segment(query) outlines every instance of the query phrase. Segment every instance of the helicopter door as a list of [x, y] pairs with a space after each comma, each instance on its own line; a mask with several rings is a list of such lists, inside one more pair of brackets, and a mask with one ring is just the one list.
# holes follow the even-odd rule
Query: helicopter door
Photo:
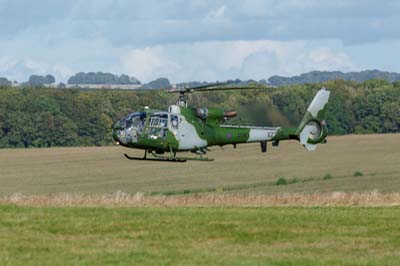
[[170, 127], [169, 127], [170, 129], [177, 139], [178, 141], [179, 137], [178, 131], [179, 127], [179, 117], [177, 115], [171, 114], [170, 117]]
[[168, 114], [162, 114], [164, 113], [160, 114], [156, 114], [150, 117], [149, 126], [149, 130], [148, 137], [151, 139], [165, 139], [166, 135], [167, 135], [168, 125]]
[[178, 130], [179, 126], [179, 119], [177, 115], [171, 115], [171, 129], [174, 130]]

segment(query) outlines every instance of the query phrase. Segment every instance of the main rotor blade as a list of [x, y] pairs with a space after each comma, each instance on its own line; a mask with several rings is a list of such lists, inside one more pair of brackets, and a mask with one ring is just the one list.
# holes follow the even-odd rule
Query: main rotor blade
[[265, 89], [274, 88], [273, 86], [261, 85], [241, 85], [239, 86], [214, 86], [205, 88], [195, 89], [192, 91], [217, 91], [222, 90], [220, 91], [231, 90], [238, 90], [257, 89]]
[[183, 86], [184, 87], [178, 87], [166, 90], [167, 92], [172, 93], [193, 92], [191, 91], [203, 89], [211, 87], [220, 86], [225, 86], [230, 84], [234, 84], [236, 82], [215, 82], [217, 83], [212, 83], [208, 84], [195, 86], [191, 87], [187, 87]]
[[237, 90], [258, 89], [263, 89], [276, 88], [273, 86], [269, 86], [261, 84], [257, 85], [258, 84], [244, 85], [229, 85], [233, 83], [216, 83], [214, 84], [210, 84], [199, 86], [187, 88], [175, 89], [167, 90], [167, 92], [172, 93], [187, 93], [199, 91], [199, 92], [206, 91], [233, 90]]

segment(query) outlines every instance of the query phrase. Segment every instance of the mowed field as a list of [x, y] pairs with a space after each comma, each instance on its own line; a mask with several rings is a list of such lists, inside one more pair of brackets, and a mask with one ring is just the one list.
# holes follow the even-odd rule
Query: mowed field
[[361, 207], [327, 208], [282, 207], [180, 208], [85, 208], [79, 207], [49, 208], [0, 206], [0, 264], [5, 266], [12, 265], [150, 265], [322, 265], [400, 265], [400, 209], [395, 207], [378, 207], [369, 208]]
[[[215, 158], [215, 162], [203, 162], [189, 161], [185, 163], [177, 163], [130, 161], [124, 158], [123, 153], [142, 157], [142, 151], [134, 150], [116, 146], [107, 147], [60, 148], [38, 149], [0, 149], [0, 196], [7, 196], [17, 193], [28, 195], [84, 194], [88, 195], [110, 193], [121, 191], [131, 194], [140, 192], [147, 193], [175, 194], [191, 192], [262, 193], [269, 194], [289, 192], [306, 193], [342, 191], [340, 192], [361, 192], [368, 191], [391, 192], [400, 192], [400, 134], [389, 134], [385, 135], [357, 135], [334, 137], [329, 137], [327, 144], [318, 146], [315, 152], [307, 152], [297, 141], [282, 142], [278, 148], [273, 148], [269, 145], [267, 154], [262, 154], [258, 144], [240, 145], [235, 149], [229, 145], [222, 149], [215, 147], [208, 155]], [[292, 184], [276, 186], [277, 178], [284, 178], [289, 182], [295, 180]], [[354, 176], [355, 172], [359, 172], [358, 176]]]

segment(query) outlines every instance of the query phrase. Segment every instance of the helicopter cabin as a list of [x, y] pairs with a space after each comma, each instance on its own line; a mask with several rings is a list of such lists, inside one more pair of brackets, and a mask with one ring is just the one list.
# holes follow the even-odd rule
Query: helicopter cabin
[[122, 119], [118, 123], [118, 129], [116, 132], [116, 139], [120, 140], [121, 144], [138, 143], [140, 139], [160, 140], [164, 140], [167, 135], [168, 129], [175, 131], [178, 129], [179, 119], [178, 115], [167, 113], [169, 112], [156, 111], [158, 112], [136, 112], [128, 115]]

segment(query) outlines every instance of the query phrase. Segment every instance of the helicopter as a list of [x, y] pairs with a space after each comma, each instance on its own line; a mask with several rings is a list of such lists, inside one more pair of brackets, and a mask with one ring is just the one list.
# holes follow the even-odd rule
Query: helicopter
[[[169, 106], [167, 111], [156, 110], [145, 107], [138, 111], [125, 116], [114, 125], [112, 131], [112, 136], [117, 145], [144, 150], [144, 157], [132, 157], [125, 153], [126, 159], [173, 162], [185, 162], [190, 160], [210, 162], [214, 160], [205, 156], [211, 146], [233, 145], [234, 149], [238, 144], [259, 142], [262, 153], [267, 152], [267, 142], [272, 142], [272, 146], [277, 147], [280, 141], [289, 140], [297, 140], [309, 151], [314, 151], [318, 143], [326, 143], [328, 131], [324, 117], [330, 94], [329, 90], [323, 88], [319, 90], [311, 102], [302, 120], [297, 128], [270, 127], [229, 125], [222, 123], [238, 115], [236, 111], [226, 111], [216, 108], [200, 107], [196, 108], [188, 105], [188, 94], [195, 92], [228, 90], [253, 89], [263, 89], [271, 88], [265, 85], [250, 86], [232, 86], [227, 83], [216, 83], [192, 87], [186, 87], [167, 89], [167, 93], [178, 93], [179, 97], [176, 103]], [[195, 153], [194, 157], [184, 156], [177, 156], [177, 152], [189, 152]]]

